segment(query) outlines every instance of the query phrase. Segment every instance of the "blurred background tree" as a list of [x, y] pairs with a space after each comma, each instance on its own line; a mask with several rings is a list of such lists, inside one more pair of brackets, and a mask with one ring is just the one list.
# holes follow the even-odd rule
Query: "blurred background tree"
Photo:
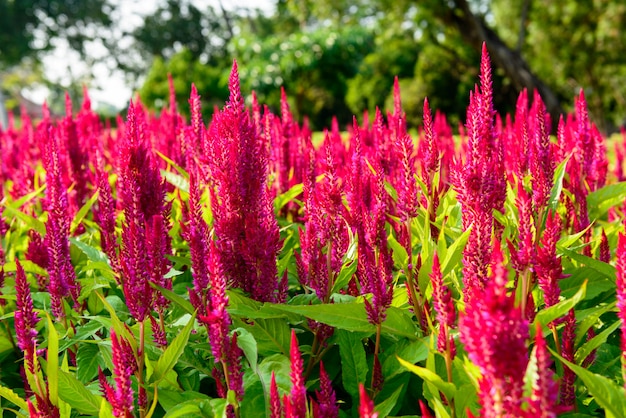
[[613, 131], [626, 121], [626, 57], [623, 53], [626, 43], [626, 4], [621, 0], [566, 0], [558, 3], [523, 0], [265, 0], [272, 5], [270, 13], [246, 6], [243, 2], [202, 2], [198, 0], [160, 0], [145, 9], [141, 22], [130, 29], [116, 30], [124, 16], [112, 18], [121, 4], [116, 0], [79, 1], [75, 0], [0, 0], [0, 72], [33, 67], [34, 71], [27, 77], [45, 80], [47, 72], [37, 66], [40, 57], [53, 47], [56, 39], [66, 39], [71, 48], [82, 53], [88, 63], [90, 54], [85, 48], [97, 36], [106, 47], [115, 68], [123, 70], [148, 106], [157, 109], [168, 101], [167, 73], [173, 73], [179, 102], [185, 112], [191, 82], [196, 83], [208, 113], [227, 98], [227, 75], [234, 58], [238, 59], [244, 91], [256, 90], [259, 100], [278, 111], [281, 85], [285, 87], [293, 110], [299, 116], [308, 115], [314, 130], [329, 126], [331, 116], [337, 115], [342, 125], [350, 123], [351, 115], [380, 108], [389, 109], [393, 77], [398, 75], [409, 124], [416, 127], [421, 121], [421, 103], [427, 95], [433, 107], [446, 113], [453, 122], [463, 122], [469, 93], [477, 79], [480, 45], [486, 41], [494, 64], [495, 105], [500, 112], [511, 111], [521, 88], [539, 89], [555, 121], [560, 112], [571, 109], [572, 98], [584, 87], [593, 119], [606, 131]]

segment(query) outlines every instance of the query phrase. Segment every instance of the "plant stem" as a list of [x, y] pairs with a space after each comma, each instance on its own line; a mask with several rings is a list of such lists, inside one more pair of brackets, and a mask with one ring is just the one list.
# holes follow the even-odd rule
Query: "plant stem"
[[145, 320], [139, 322], [139, 345], [137, 350], [138, 364], [137, 376], [138, 384], [139, 398], [139, 413], [141, 418], [145, 417], [146, 411], [146, 406], [142, 400], [145, 399], [146, 395], [144, 384], [143, 376], [143, 372], [145, 360]]

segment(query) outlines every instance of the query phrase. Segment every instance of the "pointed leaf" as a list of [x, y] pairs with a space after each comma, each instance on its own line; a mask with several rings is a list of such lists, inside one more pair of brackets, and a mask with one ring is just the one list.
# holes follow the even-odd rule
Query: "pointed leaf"
[[54, 326], [54, 324], [49, 314], [46, 312], [48, 333], [47, 364], [46, 372], [48, 384], [48, 396], [53, 405], [59, 405], [58, 399], [59, 397], [58, 377], [59, 367], [59, 341], [58, 334]]
[[73, 408], [82, 414], [91, 415], [99, 415], [102, 403], [104, 399], [100, 396], [94, 394], [87, 389], [82, 382], [79, 381], [70, 373], [59, 370], [58, 374], [59, 390], [59, 397]]
[[[587, 286], [587, 282], [585, 281], [576, 294], [572, 298], [561, 301], [555, 305], [540, 311], [537, 314], [534, 322], [541, 324], [542, 328], [547, 326], [552, 321], [565, 315], [568, 311], [576, 306], [579, 302], [585, 298]], [[534, 326], [530, 329], [536, 329]]]
[[398, 360], [402, 366], [403, 366], [413, 373], [417, 375], [426, 381], [432, 384], [441, 392], [445, 395], [448, 400], [453, 400], [456, 390], [455, 384], [449, 382], [445, 382], [441, 377], [432, 371], [423, 367], [417, 366], [410, 363], [398, 357]]
[[151, 382], [159, 382], [173, 369], [183, 352], [195, 323], [195, 311], [187, 324], [170, 344], [158, 360], [151, 378]]
[[89, 212], [94, 204], [97, 200], [99, 193], [98, 189], [92, 196], [87, 202], [86, 201], [76, 214], [73, 219], [70, 226], [70, 234], [72, 234], [80, 224], [85, 217]]
[[360, 337], [355, 333], [343, 330], [337, 330], [336, 333], [340, 352], [342, 373], [341, 371], [343, 385], [345, 389], [351, 396], [354, 402], [359, 402], [359, 383], [365, 383], [369, 369], [367, 364], [365, 351]]

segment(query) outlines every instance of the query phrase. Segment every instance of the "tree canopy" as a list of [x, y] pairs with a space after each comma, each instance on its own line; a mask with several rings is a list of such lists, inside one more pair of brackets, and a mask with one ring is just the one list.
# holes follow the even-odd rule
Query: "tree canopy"
[[[213, 7], [190, 0], [161, 0], [133, 30], [109, 37], [115, 24], [109, 17], [116, 4], [110, 0], [84, 2], [75, 0], [25, 1], [0, 0], [0, 70], [28, 60], [34, 61], [54, 45], [54, 39], [65, 38], [73, 49], [84, 52], [90, 40], [99, 36], [117, 62], [117, 66], [142, 83], [141, 93], [148, 106], [158, 107], [167, 100], [167, 72], [174, 73], [178, 95], [188, 94], [191, 82], [195, 82], [204, 100], [212, 104], [226, 98], [226, 75], [233, 59], [239, 60], [244, 90], [255, 90], [262, 101], [278, 108], [281, 85], [285, 88], [295, 114], [309, 116], [314, 129], [330, 125], [330, 115], [337, 114], [345, 125], [352, 114], [387, 106], [394, 76], [399, 78], [409, 122], [416, 125], [421, 119], [420, 101], [428, 95], [433, 107], [462, 122], [464, 109], [478, 71], [476, 66], [480, 45], [485, 41], [496, 67], [494, 104], [499, 111], [510, 111], [521, 88], [539, 89], [554, 120], [580, 89], [584, 87], [593, 118], [605, 131], [613, 130], [624, 123], [626, 112], [626, 58], [621, 52], [626, 44], [626, 4], [618, 0], [547, 3], [528, 0], [420, 0], [275, 0], [273, 15], [245, 8], [226, 9], [220, 1]], [[130, 40], [128, 48], [119, 48], [120, 36]]]

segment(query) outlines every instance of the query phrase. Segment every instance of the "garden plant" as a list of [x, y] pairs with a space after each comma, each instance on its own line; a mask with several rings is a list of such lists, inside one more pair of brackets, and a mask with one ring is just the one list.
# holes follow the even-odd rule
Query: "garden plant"
[[423, 125], [409, 132], [395, 82], [393, 111], [360, 116], [342, 133], [337, 122], [319, 137], [293, 117], [284, 91], [280, 109], [273, 111], [252, 97], [248, 107], [240, 88], [236, 62], [229, 78], [230, 99], [207, 121], [202, 119], [199, 93], [192, 87], [189, 121], [179, 115], [172, 82], [170, 105], [158, 114], [148, 112], [137, 98], [112, 129], [92, 111], [87, 91], [80, 112], [73, 114], [69, 96], [66, 115], [58, 118], [46, 111], [37, 124], [24, 117], [0, 129], [1, 216], [0, 223], [0, 410], [5, 416], [34, 417], [376, 417], [397, 416], [450, 417], [626, 417], [624, 378], [626, 359], [626, 295], [625, 172], [626, 138], [608, 143], [590, 120], [584, 93], [575, 98], [575, 113], [552, 121], [538, 93], [521, 92], [514, 115], [498, 115], [493, 108], [490, 59], [483, 45], [480, 79], [470, 95], [465, 124], [453, 127], [424, 100]]

